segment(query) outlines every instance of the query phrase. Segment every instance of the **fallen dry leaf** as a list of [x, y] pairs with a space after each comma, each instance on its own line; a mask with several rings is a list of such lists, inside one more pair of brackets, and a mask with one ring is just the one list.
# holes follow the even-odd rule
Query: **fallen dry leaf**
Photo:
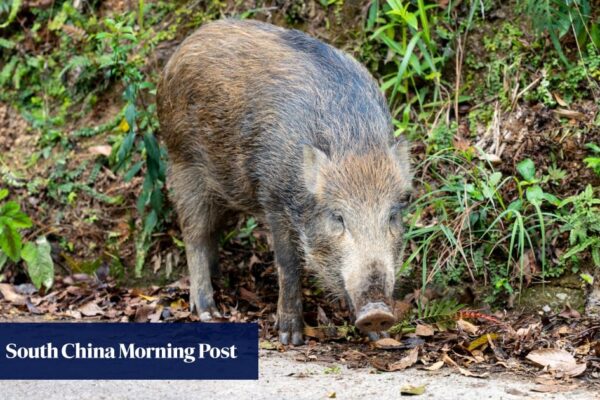
[[164, 307], [162, 306], [158, 306], [153, 313], [149, 314], [148, 317], [149, 322], [156, 323], [160, 321]]
[[489, 333], [481, 336], [476, 339], [470, 343], [467, 349], [472, 352], [473, 351], [483, 346], [484, 345], [489, 343], [498, 338], [498, 334], [494, 333]]
[[485, 372], [480, 374], [476, 374], [470, 371], [469, 370], [459, 366], [458, 368], [457, 366], [458, 371], [463, 375], [468, 377], [481, 378], [488, 378], [489, 376], [489, 372]]
[[82, 315], [87, 316], [92, 316], [101, 315], [103, 314], [103, 310], [93, 301], [87, 303], [80, 307], [79, 307], [78, 311], [81, 312]]
[[158, 300], [159, 298], [155, 296], [148, 296], [143, 294], [139, 294], [139, 297], [143, 298], [143, 299], [148, 301], [150, 302]]
[[568, 335], [572, 333], [572, 329], [569, 326], [563, 325], [556, 330], [556, 333], [559, 335]]
[[526, 357], [529, 360], [543, 367], [546, 367], [554, 371], [562, 372], [570, 376], [577, 376], [583, 373], [586, 369], [586, 363], [577, 364], [575, 358], [567, 351], [560, 349], [554, 349], [546, 348], [531, 351]]
[[479, 327], [465, 320], [461, 319], [457, 320], [457, 325], [459, 329], [464, 331], [470, 334], [475, 334], [479, 331]]
[[111, 155], [112, 149], [112, 147], [108, 145], [99, 145], [88, 148], [88, 150], [91, 154], [102, 155], [107, 157]]
[[489, 373], [487, 372], [480, 374], [476, 374], [460, 366], [446, 354], [444, 354], [443, 359], [443, 361], [447, 364], [456, 368], [462, 375], [470, 377], [481, 378], [485, 378], [489, 377]]
[[27, 302], [26, 297], [22, 295], [17, 293], [12, 285], [3, 283], [0, 286], [0, 292], [4, 298], [6, 300], [15, 305], [25, 305]]
[[434, 334], [434, 330], [432, 326], [424, 324], [418, 324], [415, 330], [415, 334], [418, 336], [423, 336], [427, 337], [435, 335]]
[[568, 109], [558, 108], [552, 111], [554, 112], [554, 113], [560, 117], [561, 117], [578, 120], [580, 121], [584, 121], [587, 119], [584, 113]]
[[453, 360], [446, 354], [444, 354], [442, 360], [443, 358], [444, 363], [445, 363], [451, 366], [458, 367], [458, 364]]
[[552, 93], [556, 100], [558, 104], [562, 107], [568, 107], [568, 105], [556, 92], [552, 92]]
[[483, 161], [487, 161], [491, 163], [492, 164], [500, 164], [502, 161], [502, 159], [498, 156], [494, 154], [482, 153], [478, 155], [478, 158]]
[[401, 370], [403, 370], [413, 365], [417, 362], [418, 358], [419, 348], [415, 347], [416, 348], [411, 349], [407, 356], [406, 356], [399, 361], [393, 363], [388, 366], [390, 372]]
[[401, 387], [400, 392], [401, 395], [420, 395], [424, 393], [425, 393], [425, 391], [426, 385], [421, 385], [417, 386], [411, 385], [405, 385]]
[[396, 349], [402, 346], [402, 344], [396, 340], [391, 338], [382, 338], [373, 343], [375, 347], [381, 349]]
[[444, 361], [440, 360], [431, 365], [427, 367], [425, 367], [422, 369], [429, 371], [436, 371], [442, 368], [444, 364]]
[[340, 338], [340, 333], [335, 326], [327, 326], [313, 327], [306, 325], [303, 330], [304, 335], [310, 337], [318, 339], [321, 341], [329, 340], [333, 339]]
[[255, 306], [259, 307], [261, 304], [260, 300], [257, 295], [257, 294], [243, 287], [239, 287], [240, 298], [246, 301]]
[[259, 347], [260, 349], [269, 350], [273, 350], [277, 349], [277, 346], [271, 342], [267, 340], [261, 340], [259, 343]]
[[135, 314], [134, 321], [138, 323], [148, 322], [149, 316], [154, 310], [154, 307], [143, 305], [145, 306], [138, 307]]
[[188, 305], [186, 303], [182, 298], [179, 298], [178, 300], [171, 302], [170, 307], [172, 311], [183, 310], [184, 310], [188, 309]]
[[526, 357], [528, 359], [539, 365], [545, 367], [556, 368], [565, 365], [575, 364], [575, 360], [573, 356], [565, 350], [557, 349], [538, 349], [530, 352]]

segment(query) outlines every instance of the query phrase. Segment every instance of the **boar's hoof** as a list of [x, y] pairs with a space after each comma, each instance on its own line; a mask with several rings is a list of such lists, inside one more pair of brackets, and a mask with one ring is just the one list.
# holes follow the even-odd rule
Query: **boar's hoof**
[[302, 318], [290, 315], [283, 315], [279, 314], [278, 319], [277, 325], [279, 332], [279, 340], [281, 344], [286, 345], [290, 344], [297, 345], [304, 345], [305, 343], [303, 337], [303, 323]]
[[197, 300], [195, 301], [192, 299], [190, 303], [191, 311], [197, 313], [199, 317], [201, 322], [209, 322], [214, 320], [223, 318], [221, 314], [218, 310], [212, 297], [208, 297], [201, 294], [196, 296]]
[[296, 346], [305, 344], [303, 337], [303, 334], [300, 332], [292, 332], [291, 335], [291, 342], [290, 339], [290, 332], [281, 332], [280, 330], [279, 335], [279, 341], [284, 345], [292, 344]]
[[373, 332], [382, 332], [387, 330], [392, 327], [395, 321], [395, 317], [384, 303], [370, 303], [365, 305], [358, 314], [355, 324], [358, 329], [364, 333]]

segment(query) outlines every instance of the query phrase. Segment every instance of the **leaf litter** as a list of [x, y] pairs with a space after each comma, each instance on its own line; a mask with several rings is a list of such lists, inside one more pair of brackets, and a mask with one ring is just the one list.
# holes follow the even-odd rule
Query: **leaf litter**
[[[293, 351], [298, 361], [333, 363], [351, 368], [368, 368], [389, 374], [413, 367], [434, 374], [445, 369], [473, 378], [485, 378], [495, 373], [508, 372], [528, 376], [537, 383], [535, 390], [539, 392], [559, 392], [573, 390], [583, 384], [600, 387], [600, 322], [589, 319], [574, 310], [566, 309], [560, 312], [529, 315], [515, 312], [505, 314], [465, 310], [457, 311], [451, 321], [410, 321], [410, 317], [417, 300], [398, 302], [394, 307], [409, 324], [401, 332], [370, 342], [347, 323], [350, 319], [345, 307], [327, 302], [316, 289], [304, 290], [307, 345], [302, 347], [283, 346], [278, 342], [275, 327], [275, 297], [272, 290], [277, 280], [270, 261], [257, 259], [252, 267], [252, 273], [240, 279], [229, 275], [230, 287], [216, 286], [217, 299], [226, 322], [257, 322], [260, 329], [260, 350], [265, 351]], [[199, 321], [189, 310], [187, 277], [168, 285], [131, 288], [120, 286], [110, 277], [102, 280], [82, 272], [63, 277], [58, 276], [51, 290], [37, 290], [31, 285], [0, 284], [0, 314], [3, 320], [37, 319], [67, 321], [148, 322], [154, 323]], [[400, 391], [408, 396], [412, 386], [419, 393], [420, 385], [409, 385]], [[240, 272], [238, 265], [234, 271], [224, 270], [225, 275]]]

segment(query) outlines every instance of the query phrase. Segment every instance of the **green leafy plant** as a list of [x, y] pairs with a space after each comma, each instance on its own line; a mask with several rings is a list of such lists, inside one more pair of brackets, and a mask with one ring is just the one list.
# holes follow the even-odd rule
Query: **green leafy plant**
[[[22, 241], [20, 230], [31, 227], [32, 223], [28, 216], [20, 210], [20, 206], [15, 201], [5, 201], [0, 207], [0, 248], [4, 256], [15, 262], [19, 261], [21, 257]], [[0, 201], [5, 199], [9, 193], [7, 189], [0, 189]]]
[[[135, 273], [138, 277], [141, 274], [152, 234], [167, 213], [164, 204], [163, 190], [166, 178], [166, 151], [159, 145], [154, 133], [157, 127], [154, 105], [146, 107], [139, 108], [137, 101], [140, 91], [145, 90], [155, 91], [154, 85], [147, 81], [139, 74], [133, 74], [126, 77], [129, 82], [124, 94], [126, 102], [124, 113], [126, 133], [116, 141], [113, 147], [114, 170], [124, 173], [124, 180], [128, 182], [145, 166], [145, 174], [141, 192], [137, 202], [137, 209], [142, 219], [142, 230], [136, 241], [136, 260]], [[145, 161], [133, 161], [136, 153], [145, 155]]]
[[419, 321], [437, 323], [455, 317], [458, 312], [465, 307], [464, 305], [459, 303], [456, 299], [441, 299], [430, 301], [424, 304], [419, 304], [416, 317]]
[[[54, 265], [51, 256], [51, 248], [47, 240], [43, 237], [38, 238], [35, 243], [29, 242], [23, 243], [23, 239], [21, 235], [21, 231], [32, 226], [32, 223], [28, 216], [20, 210], [20, 206], [15, 201], [4, 201], [0, 206], [0, 270], [10, 260], [15, 263], [24, 260], [27, 266], [27, 271], [34, 285], [39, 289], [43, 286], [49, 288], [52, 286], [54, 277]], [[7, 189], [0, 189], [0, 202], [6, 199], [9, 193]]]
[[597, 268], [600, 268], [600, 198], [595, 197], [592, 186], [588, 185], [584, 191], [576, 195], [567, 198], [560, 202], [559, 208], [563, 211], [561, 218], [564, 224], [561, 228], [561, 232], [569, 232], [569, 239], [570, 249], [560, 257], [564, 260], [568, 260], [580, 255], [585, 251], [589, 251], [592, 257], [593, 262]]
[[588, 167], [595, 171], [596, 174], [600, 175], [600, 146], [594, 143], [589, 143], [585, 145], [587, 146], [586, 147], [591, 150], [594, 155], [586, 158], [585, 157], [584, 161]]
[[387, 59], [391, 60], [395, 65], [394, 71], [384, 75], [381, 88], [388, 93], [388, 101], [392, 108], [395, 115], [402, 115], [397, 123], [398, 133], [405, 131], [410, 121], [410, 114], [412, 106], [416, 103], [422, 107], [429, 89], [419, 87], [418, 80], [433, 82], [433, 90], [432, 101], [437, 101], [440, 96], [440, 83], [441, 75], [440, 71], [444, 64], [446, 59], [440, 52], [437, 44], [433, 38], [433, 28], [436, 22], [435, 4], [427, 4], [422, 0], [417, 0], [416, 5], [400, 0], [389, 0], [381, 5], [378, 0], [372, 2], [367, 23], [367, 29], [374, 29], [369, 40], [376, 40], [384, 44], [388, 52]]
[[[546, 231], [557, 223], [554, 210], [560, 202], [555, 196], [542, 190], [542, 185], [550, 181], [548, 176], [537, 177], [534, 162], [527, 159], [518, 164], [517, 169], [521, 177], [505, 176], [498, 171], [490, 171], [488, 165], [473, 163], [469, 156], [451, 149], [445, 149], [428, 157], [416, 169], [427, 175], [429, 180], [417, 182], [425, 191], [409, 208], [407, 218], [409, 227], [405, 235], [410, 250], [407, 254], [401, 271], [407, 270], [412, 265], [418, 266], [421, 273], [421, 286], [422, 290], [434, 281], [443, 286], [462, 283], [466, 277], [474, 282], [482, 280], [492, 285], [496, 296], [505, 293], [513, 293], [515, 284], [522, 289], [526, 268], [527, 258], [539, 249], [541, 256], [535, 258], [542, 263], [542, 275], [546, 276], [551, 271], [547, 268], [546, 251], [548, 240]], [[515, 198], [508, 200], [504, 197], [506, 188], [511, 185], [517, 189]]]
[[51, 255], [51, 247], [45, 237], [40, 237], [33, 243], [28, 241], [24, 246], [22, 252], [22, 259], [27, 263], [27, 270], [33, 284], [39, 289], [43, 286], [49, 288], [53, 285], [54, 277], [54, 264]]
[[418, 302], [416, 309], [405, 318], [390, 328], [390, 333], [395, 334], [414, 331], [414, 327], [416, 323], [423, 323], [444, 324], [456, 317], [459, 311], [465, 308], [465, 305], [461, 304], [455, 299], [451, 298], [447, 299], [436, 299], [425, 302]]

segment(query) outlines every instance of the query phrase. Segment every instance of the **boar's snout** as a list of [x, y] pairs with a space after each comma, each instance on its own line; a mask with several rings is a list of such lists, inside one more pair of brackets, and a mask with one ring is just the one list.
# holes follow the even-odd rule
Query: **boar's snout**
[[[386, 263], [379, 261], [368, 263], [368, 267], [364, 269], [360, 272], [361, 278], [353, 281], [359, 283], [355, 286], [351, 286], [347, 293], [350, 300], [351, 308], [355, 313], [355, 326], [364, 333], [385, 331], [392, 327], [395, 322], [395, 318], [390, 308], [391, 299], [394, 282], [393, 268], [386, 268]], [[352, 281], [347, 280], [347, 285]]]
[[355, 324], [358, 329], [364, 333], [373, 332], [380, 332], [385, 331], [392, 327], [395, 322], [395, 318], [389, 307], [384, 302], [370, 302], [363, 306], [358, 312]]

